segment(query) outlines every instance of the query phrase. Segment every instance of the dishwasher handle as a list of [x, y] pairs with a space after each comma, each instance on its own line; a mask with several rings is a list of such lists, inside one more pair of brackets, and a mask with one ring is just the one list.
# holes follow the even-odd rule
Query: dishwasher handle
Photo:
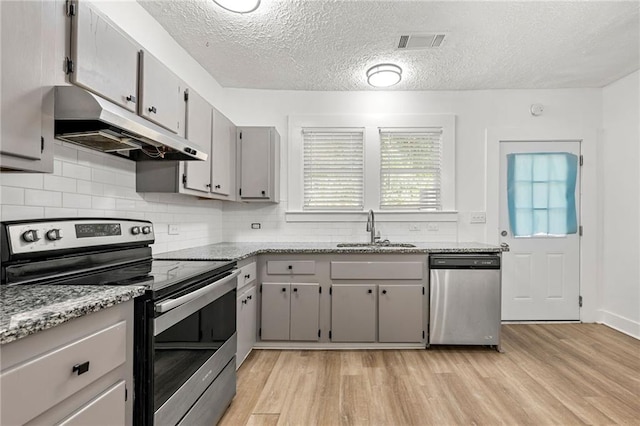
[[429, 259], [429, 265], [430, 269], [468, 269], [499, 270], [501, 266], [501, 260], [500, 255], [492, 254], [452, 254], [450, 255], [431, 255]]

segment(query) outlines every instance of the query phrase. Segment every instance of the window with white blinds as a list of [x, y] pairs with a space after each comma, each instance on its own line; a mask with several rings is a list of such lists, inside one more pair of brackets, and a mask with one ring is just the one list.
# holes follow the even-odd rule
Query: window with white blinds
[[364, 166], [364, 129], [315, 129], [305, 128], [301, 131], [303, 135], [304, 179], [304, 210], [358, 210], [363, 208]]
[[380, 129], [380, 209], [405, 209], [442, 210], [441, 190], [442, 160], [442, 128], [406, 129]]

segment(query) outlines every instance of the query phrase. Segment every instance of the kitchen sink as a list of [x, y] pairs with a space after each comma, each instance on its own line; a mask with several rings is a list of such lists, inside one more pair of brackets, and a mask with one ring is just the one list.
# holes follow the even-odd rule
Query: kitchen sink
[[372, 248], [379, 247], [402, 248], [412, 248], [417, 247], [413, 244], [407, 243], [392, 243], [382, 241], [384, 242], [368, 243], [341, 243], [337, 244], [337, 247], [342, 248], [366, 248], [370, 247]]

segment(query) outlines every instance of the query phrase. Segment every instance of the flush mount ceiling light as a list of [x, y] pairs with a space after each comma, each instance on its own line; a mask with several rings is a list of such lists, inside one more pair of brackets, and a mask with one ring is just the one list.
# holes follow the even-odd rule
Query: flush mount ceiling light
[[401, 79], [402, 70], [399, 66], [392, 64], [379, 64], [370, 68], [366, 73], [368, 82], [371, 86], [378, 87], [388, 87], [397, 84]]
[[257, 9], [260, 4], [260, 0], [212, 0], [221, 7], [232, 12], [239, 13], [248, 13], [253, 11]]

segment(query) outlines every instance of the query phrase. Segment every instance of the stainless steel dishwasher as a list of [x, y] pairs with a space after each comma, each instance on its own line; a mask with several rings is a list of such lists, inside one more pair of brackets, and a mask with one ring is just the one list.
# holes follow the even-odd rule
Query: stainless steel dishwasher
[[500, 352], [501, 300], [501, 286], [500, 255], [492, 254], [439, 254], [430, 256], [430, 313], [428, 346], [437, 344], [460, 345], [485, 345], [494, 346]]

